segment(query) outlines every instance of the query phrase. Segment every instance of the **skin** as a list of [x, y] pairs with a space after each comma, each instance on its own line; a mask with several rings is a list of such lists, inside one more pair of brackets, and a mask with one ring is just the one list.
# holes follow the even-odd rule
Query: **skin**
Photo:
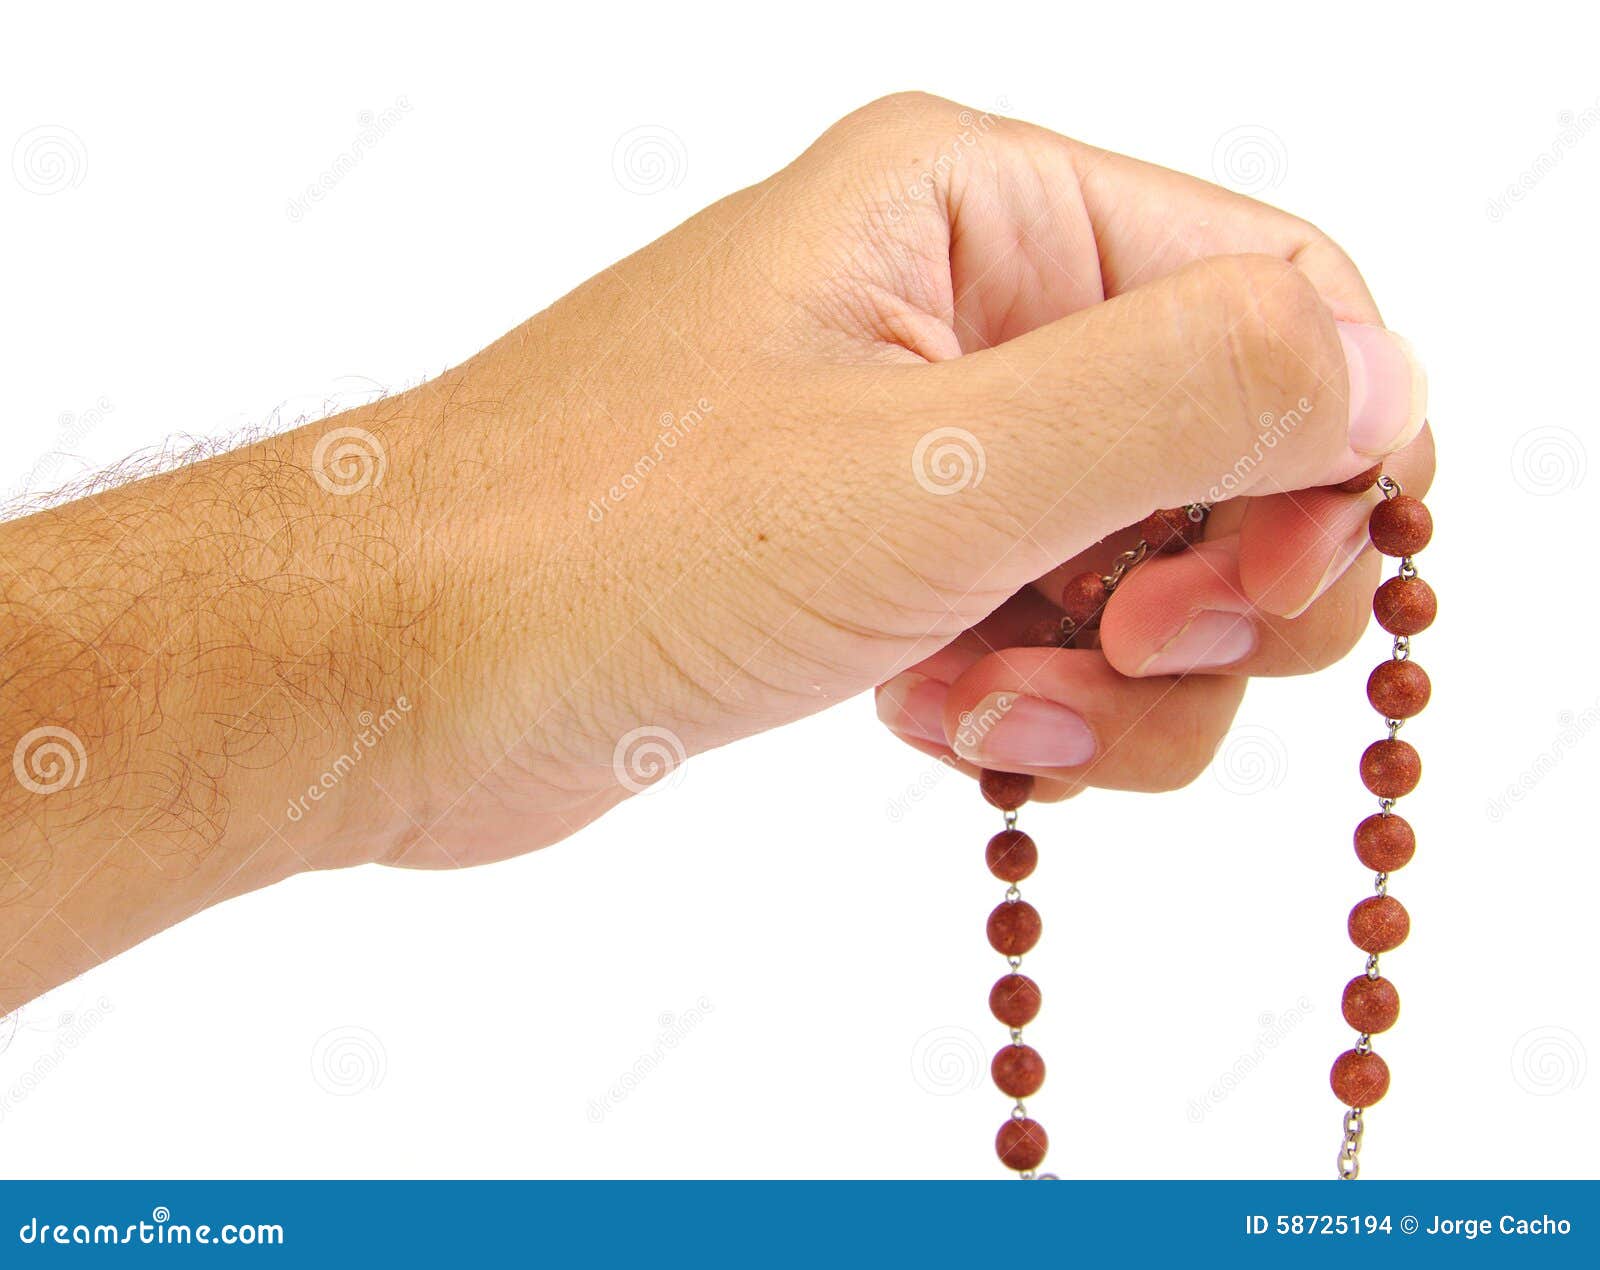
[[[372, 863], [445, 868], [495, 860], [565, 838], [685, 757], [792, 721], [877, 686], [880, 716], [906, 742], [975, 773], [978, 763], [1033, 772], [1046, 799], [1091, 786], [1174, 789], [1203, 770], [1252, 675], [1307, 674], [1343, 656], [1365, 624], [1378, 561], [1352, 549], [1376, 492], [1353, 496], [1320, 489], [1384, 459], [1410, 493], [1425, 493], [1434, 465], [1417, 392], [1360, 409], [1340, 323], [1376, 328], [1382, 319], [1355, 266], [1311, 224], [1198, 181], [930, 97], [902, 94], [847, 116], [783, 171], [722, 201], [587, 283], [452, 371], [403, 395], [0, 526], [0, 713], [18, 742], [13, 780], [0, 781], [0, 1012], [220, 900], [310, 869]], [[1072, 574], [1106, 567], [1150, 509], [1215, 501], [1202, 547], [1138, 567], [1112, 598], [1096, 648], [1016, 647]], [[1074, 765], [992, 760], [967, 724], [995, 696], [1069, 708], [1087, 728], [1094, 754]], [[1176, 674], [1160, 660], [1197, 613], [1224, 607], [1247, 622], [1251, 646], [1232, 662]], [[1264, 419], [1295, 421], [1263, 449]]]

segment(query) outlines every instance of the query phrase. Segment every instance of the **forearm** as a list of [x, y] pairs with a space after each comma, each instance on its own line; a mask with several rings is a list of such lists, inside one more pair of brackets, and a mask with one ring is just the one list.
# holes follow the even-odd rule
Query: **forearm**
[[[0, 783], [0, 960], [5, 968], [1, 1012], [213, 902], [306, 868], [348, 864], [393, 847], [405, 831], [403, 816], [379, 791], [405, 778], [413, 758], [408, 719], [425, 705], [440, 568], [412, 507], [422, 492], [414, 481], [421, 430], [404, 403], [388, 402], [0, 526], [0, 710], [14, 754], [14, 778]], [[352, 428], [343, 456], [317, 444], [339, 425]], [[364, 778], [346, 779], [354, 761]]]

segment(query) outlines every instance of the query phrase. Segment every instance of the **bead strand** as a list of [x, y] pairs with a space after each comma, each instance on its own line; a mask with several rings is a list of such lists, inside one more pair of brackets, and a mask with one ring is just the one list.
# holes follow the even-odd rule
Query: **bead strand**
[[[1003, 900], [989, 915], [986, 934], [992, 947], [1007, 958], [1009, 971], [995, 983], [988, 997], [991, 1014], [1010, 1030], [1011, 1043], [994, 1054], [990, 1075], [998, 1090], [1015, 1100], [1011, 1116], [998, 1130], [994, 1146], [1002, 1163], [1025, 1179], [1055, 1176], [1036, 1172], [1048, 1152], [1049, 1140], [1043, 1126], [1029, 1116], [1024, 1100], [1042, 1088], [1046, 1068], [1041, 1054], [1025, 1042], [1023, 1029], [1037, 1017], [1042, 1001], [1039, 985], [1020, 971], [1024, 955], [1037, 944], [1043, 925], [1036, 908], [1022, 899], [1019, 884], [1033, 873], [1039, 856], [1035, 842], [1016, 827], [1018, 810], [1032, 797], [1033, 776], [986, 769], [980, 775], [980, 790], [987, 801], [1003, 812], [1005, 827], [986, 844], [986, 863], [994, 876], [1008, 884]], [[1057, 647], [1070, 645], [1074, 637], [1094, 630], [1112, 593], [1131, 569], [1151, 555], [1183, 551], [1201, 537], [1208, 508], [1198, 504], [1154, 512], [1139, 525], [1140, 539], [1133, 548], [1118, 555], [1105, 575], [1090, 571], [1071, 577], [1062, 588], [1060, 619], [1043, 621], [1025, 635], [1027, 645]]]
[[1374, 617], [1394, 638], [1391, 658], [1375, 667], [1367, 682], [1367, 699], [1383, 718], [1388, 736], [1370, 745], [1360, 758], [1359, 771], [1365, 787], [1379, 799], [1379, 811], [1357, 825], [1353, 843], [1359, 862], [1374, 871], [1374, 894], [1353, 906], [1346, 923], [1352, 943], [1368, 954], [1364, 971], [1344, 987], [1341, 1013], [1357, 1034], [1355, 1045], [1337, 1057], [1329, 1074], [1333, 1092], [1346, 1107], [1336, 1173], [1341, 1179], [1354, 1180], [1359, 1176], [1365, 1110], [1385, 1096], [1391, 1079], [1388, 1066], [1372, 1047], [1372, 1037], [1394, 1026], [1401, 1006], [1397, 989], [1380, 971], [1380, 955], [1398, 947], [1409, 935], [1410, 917], [1404, 906], [1388, 893], [1390, 875], [1410, 861], [1415, 851], [1415, 834], [1408, 822], [1392, 810], [1397, 800], [1415, 789], [1421, 778], [1421, 757], [1413, 746], [1397, 737], [1405, 722], [1425, 709], [1432, 691], [1427, 673], [1411, 659], [1410, 638], [1430, 626], [1438, 611], [1434, 591], [1418, 576], [1413, 557], [1431, 540], [1432, 517], [1423, 503], [1404, 494], [1395, 479], [1375, 470], [1362, 474], [1373, 477], [1383, 496], [1370, 515], [1368, 530], [1372, 544], [1381, 554], [1400, 559], [1396, 575], [1378, 587], [1373, 598]]

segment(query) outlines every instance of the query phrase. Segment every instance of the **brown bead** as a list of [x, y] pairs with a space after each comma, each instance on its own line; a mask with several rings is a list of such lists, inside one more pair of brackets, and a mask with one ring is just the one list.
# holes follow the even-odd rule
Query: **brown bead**
[[1159, 553], [1173, 553], [1183, 550], [1200, 539], [1204, 526], [1204, 516], [1191, 517], [1186, 508], [1159, 509], [1145, 518], [1138, 527], [1139, 536], [1148, 543], [1151, 551]]
[[1405, 495], [1399, 495], [1379, 503], [1369, 517], [1369, 535], [1372, 543], [1381, 553], [1393, 557], [1405, 557], [1421, 551], [1431, 539], [1433, 524], [1431, 514], [1421, 500]]
[[1016, 811], [1029, 800], [1034, 784], [1034, 778], [1030, 775], [985, 769], [980, 774], [980, 792], [991, 805], [1003, 811]]
[[1005, 956], [1019, 956], [1027, 953], [1036, 945], [1042, 930], [1042, 921], [1036, 909], [1025, 901], [1007, 901], [1000, 904], [991, 913], [987, 922], [987, 935], [992, 947]]
[[1350, 494], [1364, 493], [1375, 485], [1383, 470], [1383, 466], [1380, 462], [1346, 481], [1327, 487], [1335, 491]]
[[1376, 589], [1373, 599], [1373, 612], [1381, 627], [1392, 634], [1410, 636], [1427, 629], [1435, 619], [1437, 612], [1437, 598], [1431, 587], [1419, 577], [1395, 577], [1389, 579]]
[[1365, 865], [1377, 872], [1392, 872], [1402, 867], [1412, 859], [1415, 849], [1415, 834], [1408, 822], [1400, 815], [1375, 813], [1362, 821], [1355, 830], [1355, 850], [1359, 860]]
[[1367, 683], [1367, 695], [1372, 706], [1387, 719], [1405, 719], [1413, 717], [1425, 708], [1431, 696], [1431, 682], [1425, 671], [1414, 660], [1391, 660], [1380, 663], [1371, 673]]
[[1104, 607], [1109, 597], [1102, 575], [1089, 571], [1073, 576], [1062, 586], [1061, 605], [1066, 617], [1072, 621], [1076, 629], [1082, 630], [1091, 629], [1099, 625]]
[[985, 853], [987, 866], [996, 877], [1004, 881], [1014, 883], [1027, 878], [1035, 869], [1038, 857], [1037, 847], [1031, 837], [1019, 830], [1008, 829], [994, 835], [987, 844]]
[[1062, 647], [1066, 645], [1067, 638], [1059, 619], [1046, 618], [1031, 624], [1022, 632], [1018, 643], [1018, 647]]
[[1386, 1063], [1374, 1052], [1362, 1053], [1353, 1049], [1341, 1054], [1335, 1061], [1330, 1074], [1330, 1083], [1336, 1096], [1345, 1105], [1354, 1108], [1367, 1108], [1381, 1100], [1388, 1090], [1390, 1077]]
[[1397, 739], [1385, 739], [1374, 743], [1365, 750], [1360, 760], [1361, 779], [1369, 791], [1380, 798], [1390, 799], [1402, 797], [1415, 789], [1420, 780], [1422, 765], [1419, 753], [1407, 742]]
[[998, 1021], [1010, 1027], [1024, 1027], [1038, 1016], [1041, 1005], [1041, 993], [1036, 983], [1026, 976], [1014, 973], [1003, 976], [995, 983], [989, 995], [989, 1008]]
[[1011, 1044], [997, 1052], [991, 1063], [991, 1075], [994, 1083], [1001, 1093], [1019, 1099], [1031, 1096], [1041, 1088], [1045, 1075], [1045, 1066], [1041, 1055], [1031, 1047], [1023, 1044]]
[[1347, 1023], [1359, 1032], [1374, 1034], [1384, 1032], [1394, 1025], [1398, 1017], [1400, 1005], [1398, 992], [1388, 979], [1361, 974], [1347, 984], [1342, 997], [1342, 1012]]
[[1021, 1172], [1035, 1170], [1043, 1161], [1048, 1151], [1048, 1138], [1042, 1126], [1034, 1120], [1025, 1118], [1011, 1118], [1002, 1125], [996, 1137], [997, 1154], [1006, 1167]]
[[1409, 934], [1409, 916], [1403, 905], [1392, 896], [1372, 896], [1355, 905], [1349, 915], [1347, 925], [1349, 936], [1357, 947], [1369, 953], [1384, 953], [1399, 947]]

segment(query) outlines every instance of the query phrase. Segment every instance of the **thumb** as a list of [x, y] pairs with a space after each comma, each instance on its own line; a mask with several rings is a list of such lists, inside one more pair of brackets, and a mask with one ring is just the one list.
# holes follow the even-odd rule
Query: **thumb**
[[1328, 484], [1347, 479], [1409, 442], [1423, 426], [1426, 383], [1405, 342], [1377, 326], [1337, 323], [1308, 277], [1281, 259], [1251, 255], [1211, 258], [994, 347], [941, 363], [907, 368], [896, 399], [913, 413], [888, 430], [902, 487], [907, 452], [919, 492], [942, 496], [961, 527], [962, 546], [1008, 560], [1004, 581], [1022, 582], [1156, 508]]

